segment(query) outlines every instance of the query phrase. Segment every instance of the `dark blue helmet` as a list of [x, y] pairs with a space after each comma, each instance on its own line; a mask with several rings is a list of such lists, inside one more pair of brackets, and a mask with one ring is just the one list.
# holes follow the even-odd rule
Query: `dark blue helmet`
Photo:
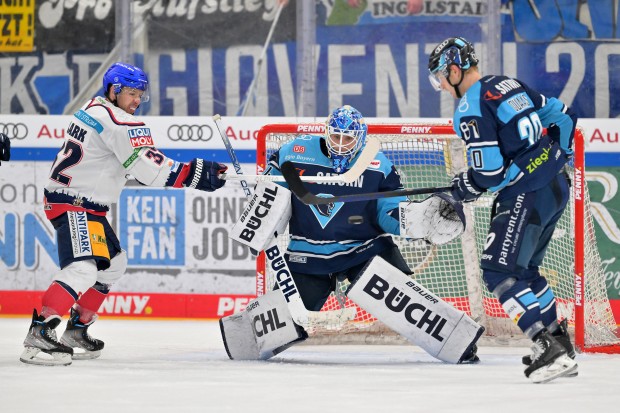
[[119, 94], [122, 88], [127, 87], [144, 91], [142, 98], [142, 102], [147, 102], [149, 98], [148, 91], [148, 78], [145, 72], [141, 69], [135, 66], [126, 63], [118, 62], [109, 67], [103, 77], [103, 83], [104, 93], [106, 97], [109, 92], [109, 86], [112, 85], [116, 94]]
[[437, 75], [441, 75], [447, 79], [449, 74], [449, 66], [455, 65], [464, 71], [474, 66], [478, 66], [479, 60], [472, 44], [462, 37], [447, 38], [435, 48], [429, 57], [428, 68], [430, 73], [429, 78], [434, 88], [439, 91], [441, 88], [440, 80], [438, 80]]

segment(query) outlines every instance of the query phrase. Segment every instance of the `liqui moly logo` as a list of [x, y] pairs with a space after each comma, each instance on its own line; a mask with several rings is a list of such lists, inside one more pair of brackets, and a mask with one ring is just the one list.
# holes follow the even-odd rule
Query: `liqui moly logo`
[[134, 128], [128, 129], [128, 135], [130, 138], [143, 137], [151, 137], [151, 135], [150, 128], [140, 127], [142, 128]]
[[148, 136], [140, 136], [142, 137], [138, 137], [130, 138], [130, 140], [132, 147], [135, 147], [154, 146], [153, 140], [152, 137]]

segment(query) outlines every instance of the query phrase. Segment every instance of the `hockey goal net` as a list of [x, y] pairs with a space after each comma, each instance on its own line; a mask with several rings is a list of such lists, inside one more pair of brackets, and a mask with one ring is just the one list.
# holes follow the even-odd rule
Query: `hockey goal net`
[[[573, 185], [570, 204], [557, 226], [541, 269], [555, 293], [559, 317], [568, 319], [578, 350], [593, 352], [620, 352], [620, 340], [607, 294], [604, 275], [597, 247], [584, 170], [583, 135], [579, 132], [575, 136], [576, 155], [570, 169]], [[486, 328], [485, 335], [487, 342], [505, 344], [522, 340], [524, 336], [518, 328], [507, 316], [496, 298], [487, 290], [481, 277], [479, 261], [487, 234], [492, 198], [489, 193], [474, 202], [464, 204], [468, 224], [466, 232], [459, 238], [443, 246], [431, 246], [422, 241], [407, 241], [399, 237], [393, 237], [414, 273], [413, 278], [458, 309], [466, 312]], [[398, 169], [405, 188], [448, 186], [453, 175], [467, 167], [467, 155], [463, 144], [453, 131], [451, 124], [369, 124], [368, 138], [380, 140], [382, 150]], [[340, 284], [319, 313], [305, 328], [312, 337], [340, 337], [331, 341], [347, 341], [351, 334], [364, 337], [363, 342], [398, 340], [387, 328], [344, 296], [347, 284]], [[302, 134], [324, 134], [324, 124], [273, 124], [264, 126], [258, 134], [257, 153], [257, 172], [262, 173], [271, 154], [283, 144]], [[262, 295], [276, 284], [265, 263], [264, 253], [257, 260], [257, 295]], [[283, 235], [280, 241], [285, 250], [288, 239]]]

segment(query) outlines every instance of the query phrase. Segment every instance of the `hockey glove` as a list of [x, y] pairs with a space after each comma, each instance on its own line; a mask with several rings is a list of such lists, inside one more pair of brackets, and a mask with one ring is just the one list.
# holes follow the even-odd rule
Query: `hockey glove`
[[0, 133], [0, 161], [9, 161], [10, 157], [10, 140], [6, 134]]
[[227, 166], [219, 163], [205, 160], [199, 158], [195, 158], [186, 166], [189, 166], [189, 173], [183, 182], [183, 186], [193, 188], [204, 191], [210, 192], [222, 187], [226, 181], [219, 178], [218, 176], [227, 170]]
[[400, 234], [409, 236], [413, 239], [425, 239], [429, 244], [441, 245], [449, 242], [461, 235], [465, 228], [465, 217], [461, 203], [455, 201], [449, 195], [442, 193], [438, 193], [432, 195], [423, 201], [403, 202], [399, 203], [399, 209]]
[[456, 201], [469, 202], [474, 201], [480, 197], [486, 190], [477, 186], [472, 180], [469, 171], [458, 173], [452, 180], [452, 186], [451, 195]]

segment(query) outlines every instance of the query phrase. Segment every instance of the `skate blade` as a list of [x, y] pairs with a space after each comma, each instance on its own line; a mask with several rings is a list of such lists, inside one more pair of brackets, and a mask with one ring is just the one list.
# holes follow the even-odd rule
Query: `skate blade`
[[578, 374], [577, 370], [578, 368], [577, 363], [566, 355], [563, 355], [555, 360], [551, 365], [543, 367], [531, 373], [529, 378], [535, 383], [539, 384], [548, 382], [560, 377], [569, 376], [572, 374]]
[[20, 357], [21, 362], [28, 364], [48, 366], [65, 365], [70, 365], [72, 362], [71, 355], [67, 353], [57, 352], [51, 352], [33, 347], [25, 347], [25, 348]]
[[101, 354], [101, 351], [85, 351], [79, 352], [74, 349], [74, 353], [72, 357], [73, 360], [85, 360], [94, 359], [98, 358]]

